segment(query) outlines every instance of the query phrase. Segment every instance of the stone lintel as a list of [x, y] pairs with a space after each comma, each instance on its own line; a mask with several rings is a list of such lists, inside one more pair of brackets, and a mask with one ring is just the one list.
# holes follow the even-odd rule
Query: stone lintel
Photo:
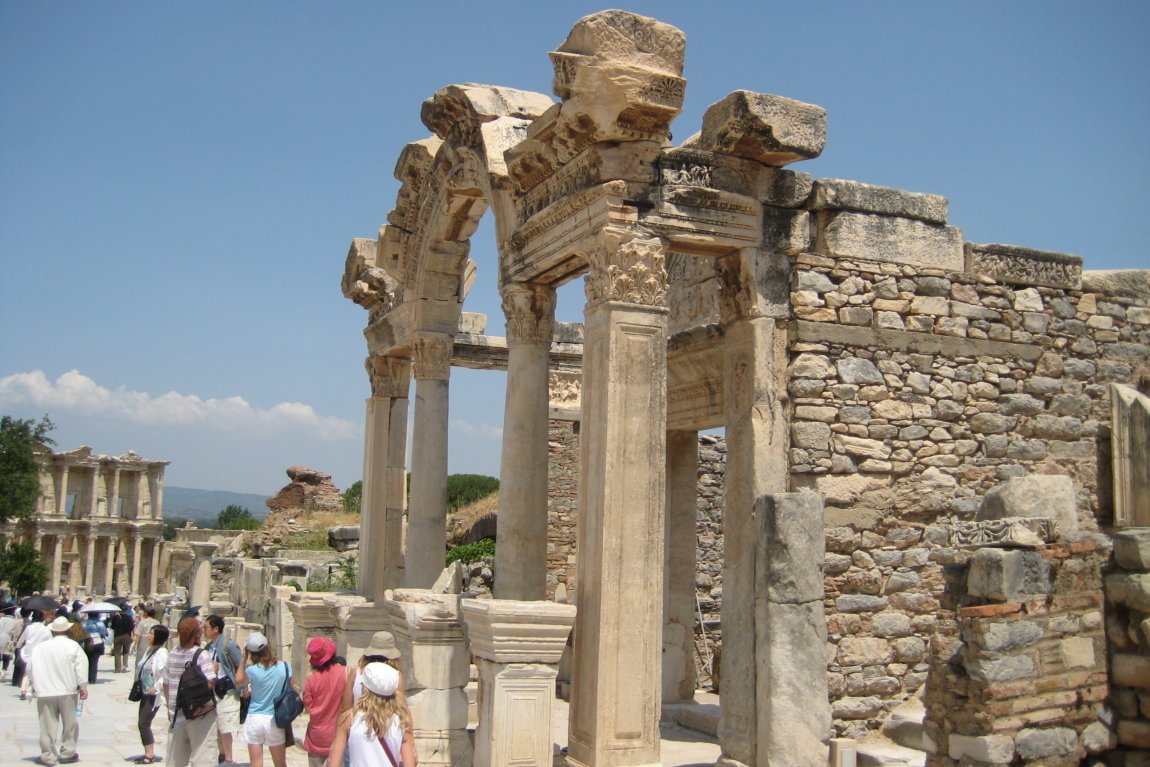
[[460, 602], [472, 652], [480, 657], [499, 663], [558, 663], [573, 625], [576, 612], [575, 606], [541, 601], [493, 600], [464, 599]]
[[953, 337], [922, 333], [798, 320], [792, 323], [790, 342], [828, 343], [839, 343], [849, 346], [868, 346], [904, 352], [950, 356], [990, 356], [1020, 359], [1033, 362], [1040, 358], [1045, 350], [1037, 345]]
[[814, 196], [811, 208], [817, 210], [844, 210], [915, 219], [933, 224], [946, 225], [948, 202], [942, 195], [912, 192], [895, 188], [868, 184], [856, 181], [836, 179], [818, 179], [814, 184]]
[[1083, 259], [1079, 256], [1002, 244], [979, 244], [967, 242], [964, 246], [966, 272], [979, 274], [1006, 284], [1078, 289], [1081, 285]]
[[908, 218], [850, 211], [836, 211], [824, 210], [818, 212], [814, 249], [815, 253], [838, 259], [858, 259], [960, 272], [965, 268], [962, 231], [954, 227], [932, 224]]
[[796, 161], [815, 158], [821, 153], [826, 143], [826, 112], [822, 107], [775, 95], [738, 90], [706, 109], [697, 144], [698, 148], [738, 156], [770, 166], [782, 166]]

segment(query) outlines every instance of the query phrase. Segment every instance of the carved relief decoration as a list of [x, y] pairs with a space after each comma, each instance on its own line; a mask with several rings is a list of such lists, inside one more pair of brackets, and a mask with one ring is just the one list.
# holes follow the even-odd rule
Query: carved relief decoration
[[721, 318], [724, 323], [730, 323], [742, 319], [751, 319], [759, 315], [750, 278], [744, 274], [742, 257], [736, 254], [715, 260], [715, 269], [719, 279], [719, 305]]
[[445, 334], [437, 333], [418, 333], [415, 337], [412, 345], [414, 377], [418, 379], [448, 380], [450, 375], [450, 366], [453, 347], [453, 341], [451, 337]]
[[667, 276], [663, 242], [657, 238], [636, 238], [622, 242], [613, 248], [608, 246], [593, 249], [587, 254], [591, 269], [586, 278], [585, 292], [590, 305], [606, 301], [615, 301], [659, 307], [666, 307]]
[[551, 343], [554, 331], [554, 318], [556, 302], [556, 294], [554, 289], [544, 286], [521, 284], [506, 285], [501, 291], [502, 306], [506, 319], [506, 329], [508, 342], [533, 343]]
[[951, 530], [950, 541], [952, 546], [967, 548], [974, 548], [986, 546], [1009, 547], [1037, 547], [1056, 540], [1060, 533], [1056, 520], [1044, 517], [1008, 517], [1003, 519], [960, 522], [955, 524]]
[[1076, 289], [1081, 285], [1082, 273], [1082, 257], [1065, 254], [1054, 253], [1004, 245], [978, 245], [967, 242], [966, 249], [967, 263], [965, 271], [980, 274], [1006, 284], [1026, 285]]
[[549, 371], [549, 401], [551, 407], [579, 408], [581, 399], [582, 374], [580, 370], [554, 370]]
[[412, 371], [412, 361], [406, 358], [377, 355], [366, 358], [365, 367], [368, 373], [371, 385], [372, 398], [408, 398], [409, 385]]

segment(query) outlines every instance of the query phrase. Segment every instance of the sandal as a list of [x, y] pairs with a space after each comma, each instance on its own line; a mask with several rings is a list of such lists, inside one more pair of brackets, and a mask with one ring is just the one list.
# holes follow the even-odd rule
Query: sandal
[[139, 756], [129, 760], [130, 761], [136, 764], [143, 765], [149, 765], [154, 763], [157, 761], [156, 757]]

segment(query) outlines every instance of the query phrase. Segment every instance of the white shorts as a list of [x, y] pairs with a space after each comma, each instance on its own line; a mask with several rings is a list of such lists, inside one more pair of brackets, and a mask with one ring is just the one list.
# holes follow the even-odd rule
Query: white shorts
[[257, 714], [249, 713], [243, 726], [243, 738], [250, 745], [280, 746], [285, 744], [285, 730], [275, 725], [273, 714]]
[[230, 691], [223, 699], [217, 699], [217, 725], [219, 734], [232, 734], [240, 732], [241, 726], [239, 720], [240, 700]]

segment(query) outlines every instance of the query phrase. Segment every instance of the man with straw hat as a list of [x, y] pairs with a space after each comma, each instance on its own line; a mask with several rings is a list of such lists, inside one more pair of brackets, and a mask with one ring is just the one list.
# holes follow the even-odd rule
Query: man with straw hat
[[[31, 686], [36, 696], [40, 730], [41, 755], [36, 762], [45, 766], [74, 763], [80, 760], [76, 748], [78, 736], [78, 702], [88, 699], [87, 658], [80, 645], [68, 636], [73, 624], [66, 617], [56, 617], [48, 627], [53, 637], [38, 645], [29, 661], [27, 671]], [[57, 751], [57, 736], [62, 727], [62, 737]]]

